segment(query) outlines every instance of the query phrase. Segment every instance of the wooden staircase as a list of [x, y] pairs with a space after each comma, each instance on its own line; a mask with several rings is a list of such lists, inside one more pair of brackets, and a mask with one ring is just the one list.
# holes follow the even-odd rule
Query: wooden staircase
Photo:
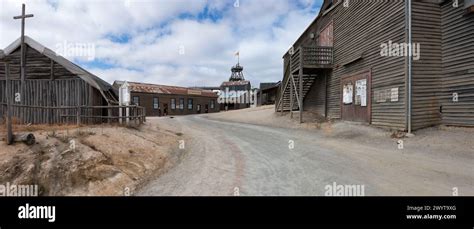
[[[276, 111], [288, 111], [299, 110], [299, 100], [304, 100], [316, 79], [317, 75], [304, 75], [304, 69], [331, 69], [333, 61], [333, 51], [332, 47], [327, 47], [317, 46], [315, 47], [300, 47], [293, 51], [291, 51], [289, 57], [284, 59], [284, 75], [280, 90], [278, 95], [278, 99], [275, 107]], [[299, 71], [303, 72], [302, 79], [302, 95], [300, 95]], [[293, 88], [293, 105], [291, 108], [291, 90]]]
[[[291, 100], [290, 93], [290, 87], [293, 86], [293, 110], [298, 110], [298, 105], [299, 107], [297, 95], [299, 95], [299, 79], [298, 75], [294, 75], [293, 80], [294, 78], [294, 83], [292, 79], [289, 75], [287, 80], [286, 87], [285, 89], [284, 87], [282, 99], [280, 95], [280, 97], [277, 109], [279, 112], [282, 108], [280, 107], [283, 106], [283, 111], [289, 111], [291, 110], [290, 105], [290, 98]], [[314, 83], [317, 76], [303, 75], [303, 94], [302, 98], [304, 99], [313, 84]]]

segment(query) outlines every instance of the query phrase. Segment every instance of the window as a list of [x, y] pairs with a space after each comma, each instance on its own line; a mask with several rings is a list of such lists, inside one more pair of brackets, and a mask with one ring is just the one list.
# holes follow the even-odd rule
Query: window
[[153, 100], [153, 109], [159, 109], [159, 102], [158, 98], [154, 97]]
[[176, 99], [172, 98], [174, 99], [171, 99], [171, 109], [174, 110], [176, 109]]
[[188, 110], [192, 110], [193, 108], [193, 99], [188, 99]]
[[184, 98], [180, 98], [179, 101], [179, 108], [180, 110], [184, 110]]
[[210, 108], [213, 109], [215, 108], [215, 100], [210, 100]]
[[321, 46], [333, 46], [333, 22], [331, 21], [332, 22], [328, 23], [320, 33], [318, 40], [318, 45]]
[[139, 101], [139, 97], [137, 96], [133, 96], [133, 101], [132, 99], [133, 104], [134, 104], [138, 106], [140, 105]]

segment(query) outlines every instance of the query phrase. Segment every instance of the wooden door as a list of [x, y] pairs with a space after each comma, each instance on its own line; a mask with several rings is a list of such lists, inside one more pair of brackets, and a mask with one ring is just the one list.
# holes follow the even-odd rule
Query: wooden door
[[370, 72], [366, 71], [366, 72], [349, 75], [342, 78], [341, 83], [341, 118], [348, 121], [365, 122], [370, 123], [371, 119], [371, 81]]

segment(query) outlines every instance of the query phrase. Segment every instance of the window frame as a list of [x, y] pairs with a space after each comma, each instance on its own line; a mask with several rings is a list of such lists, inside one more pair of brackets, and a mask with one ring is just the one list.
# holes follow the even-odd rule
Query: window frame
[[210, 109], [215, 109], [215, 101], [216, 100], [212, 99], [210, 101]]
[[185, 99], [183, 98], [179, 98], [179, 110], [184, 110], [184, 105]]
[[171, 98], [171, 102], [170, 100], [171, 106], [171, 110], [176, 110], [176, 98]]
[[194, 102], [192, 98], [188, 98], [187, 103], [188, 101], [187, 106], [188, 110], [193, 110], [193, 102]]
[[[152, 105], [154, 110], [158, 110], [160, 109], [159, 98], [157, 97], [153, 97], [152, 102], [153, 104]], [[156, 104], [155, 102], [156, 99]], [[156, 107], [154, 106], [157, 105]]]
[[[134, 104], [135, 105], [140, 106], [140, 97], [138, 96], [132, 96], [132, 101]], [[135, 97], [137, 100], [137, 102], [135, 102]]]

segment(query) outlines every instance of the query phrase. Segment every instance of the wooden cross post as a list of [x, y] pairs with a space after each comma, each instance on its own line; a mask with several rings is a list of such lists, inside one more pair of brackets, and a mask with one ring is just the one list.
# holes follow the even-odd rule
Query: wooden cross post
[[5, 71], [6, 89], [5, 87], [6, 95], [6, 118], [7, 136], [6, 141], [8, 146], [9, 145], [12, 144], [13, 140], [12, 124], [11, 115], [10, 91], [9, 73], [10, 73], [9, 63], [5, 63]]
[[25, 79], [25, 54], [24, 39], [25, 23], [25, 19], [27, 18], [34, 17], [34, 15], [32, 14], [25, 14], [25, 4], [22, 4], [22, 15], [16, 16], [12, 18], [17, 19], [21, 19], [21, 62], [21, 81], [23, 82]]

